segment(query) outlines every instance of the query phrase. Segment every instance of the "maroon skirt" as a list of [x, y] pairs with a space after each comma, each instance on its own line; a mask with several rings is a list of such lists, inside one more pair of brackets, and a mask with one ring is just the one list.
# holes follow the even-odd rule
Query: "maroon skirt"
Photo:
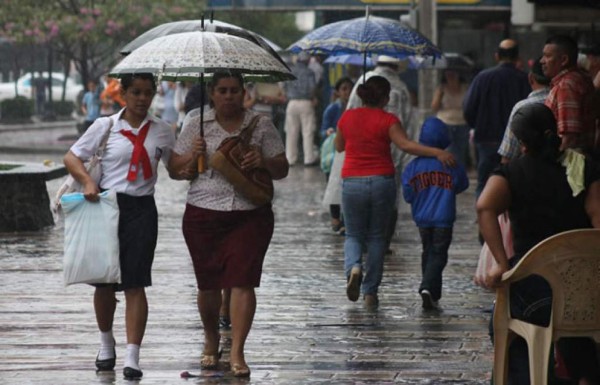
[[274, 217], [270, 204], [253, 210], [233, 211], [218, 211], [195, 207], [188, 204], [183, 217], [183, 233], [192, 261], [199, 290], [211, 290], [238, 287], [259, 287], [263, 263], [274, 229]]

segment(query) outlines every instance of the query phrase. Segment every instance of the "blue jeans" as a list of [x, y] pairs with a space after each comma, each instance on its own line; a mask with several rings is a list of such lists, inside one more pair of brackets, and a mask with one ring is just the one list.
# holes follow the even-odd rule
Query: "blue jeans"
[[352, 268], [356, 266], [362, 268], [362, 253], [363, 245], [366, 246], [367, 254], [361, 290], [362, 294], [377, 294], [378, 288], [381, 282], [383, 271], [383, 261], [387, 245], [385, 236], [396, 198], [396, 185], [394, 176], [368, 176], [370, 177], [344, 178], [342, 186], [342, 207], [346, 229], [346, 235], [344, 247], [345, 260], [344, 265], [346, 277], [348, 277]]
[[501, 156], [497, 153], [500, 143], [498, 142], [482, 142], [480, 143], [476, 143], [477, 157], [477, 177], [476, 198], [478, 198], [482, 191], [491, 173], [500, 164]]
[[442, 274], [448, 260], [448, 250], [452, 239], [453, 227], [429, 227], [427, 228], [419, 228], [419, 231], [423, 248], [421, 261], [422, 279], [420, 286], [419, 291], [426, 289], [430, 292], [433, 300], [436, 301], [441, 298], [442, 290]]
[[456, 160], [466, 167], [469, 154], [469, 132], [470, 128], [466, 125], [448, 125], [448, 129], [450, 136], [451, 143], [447, 150], [453, 154]]

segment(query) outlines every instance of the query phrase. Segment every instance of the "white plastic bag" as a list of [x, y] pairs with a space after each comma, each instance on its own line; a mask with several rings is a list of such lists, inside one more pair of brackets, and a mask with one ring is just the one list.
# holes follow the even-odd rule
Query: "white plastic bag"
[[66, 286], [77, 283], [121, 283], [118, 233], [119, 211], [115, 191], [109, 190], [100, 194], [99, 202], [88, 202], [81, 193], [64, 194], [61, 199], [61, 205], [65, 216], [64, 237], [64, 256], [63, 260], [64, 282]]

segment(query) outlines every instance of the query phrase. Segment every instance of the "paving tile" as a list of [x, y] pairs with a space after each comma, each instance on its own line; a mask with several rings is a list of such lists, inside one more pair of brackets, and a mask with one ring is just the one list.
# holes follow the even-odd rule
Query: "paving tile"
[[[191, 262], [181, 232], [181, 218], [185, 203], [186, 182], [170, 181], [164, 170], [160, 171], [156, 197], [159, 213], [159, 237], [153, 272], [153, 286], [147, 290], [150, 312], [146, 334], [141, 352], [142, 384], [488, 384], [492, 362], [492, 348], [487, 332], [492, 295], [471, 283], [479, 252], [475, 222], [473, 187], [459, 197], [459, 212], [444, 278], [444, 289], [440, 312], [423, 312], [417, 290], [420, 279], [420, 239], [409, 214], [401, 213], [392, 247], [393, 255], [387, 255], [378, 311], [367, 311], [360, 301], [353, 303], [346, 300], [343, 270], [343, 238], [331, 231], [320, 201], [325, 185], [324, 178], [317, 168], [294, 167], [286, 180], [276, 182], [275, 216], [276, 228], [265, 262], [262, 284], [257, 291], [258, 306], [254, 324], [246, 345], [247, 358], [252, 370], [251, 380], [236, 380], [225, 370], [206, 374], [211, 376], [183, 380], [178, 376], [184, 369], [199, 374], [199, 356], [202, 350], [201, 326], [195, 303], [196, 291]], [[92, 289], [84, 285], [64, 286], [62, 280], [62, 227], [60, 223], [55, 227], [36, 233], [0, 234], [0, 384], [129, 384], [120, 373], [125, 342], [123, 297], [117, 308], [115, 326], [118, 359], [116, 372], [97, 375], [93, 369], [98, 337], [92, 306]], [[8, 160], [60, 160], [59, 156], [51, 154], [1, 155]], [[60, 179], [47, 183], [51, 196], [60, 184]]]

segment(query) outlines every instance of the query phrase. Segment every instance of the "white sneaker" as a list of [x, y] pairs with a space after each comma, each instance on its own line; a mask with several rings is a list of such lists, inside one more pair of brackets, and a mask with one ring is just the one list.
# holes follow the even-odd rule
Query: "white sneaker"
[[427, 289], [423, 289], [420, 293], [422, 300], [422, 307], [426, 310], [431, 310], [438, 309], [439, 307], [438, 301], [434, 301], [432, 298], [431, 294]]

